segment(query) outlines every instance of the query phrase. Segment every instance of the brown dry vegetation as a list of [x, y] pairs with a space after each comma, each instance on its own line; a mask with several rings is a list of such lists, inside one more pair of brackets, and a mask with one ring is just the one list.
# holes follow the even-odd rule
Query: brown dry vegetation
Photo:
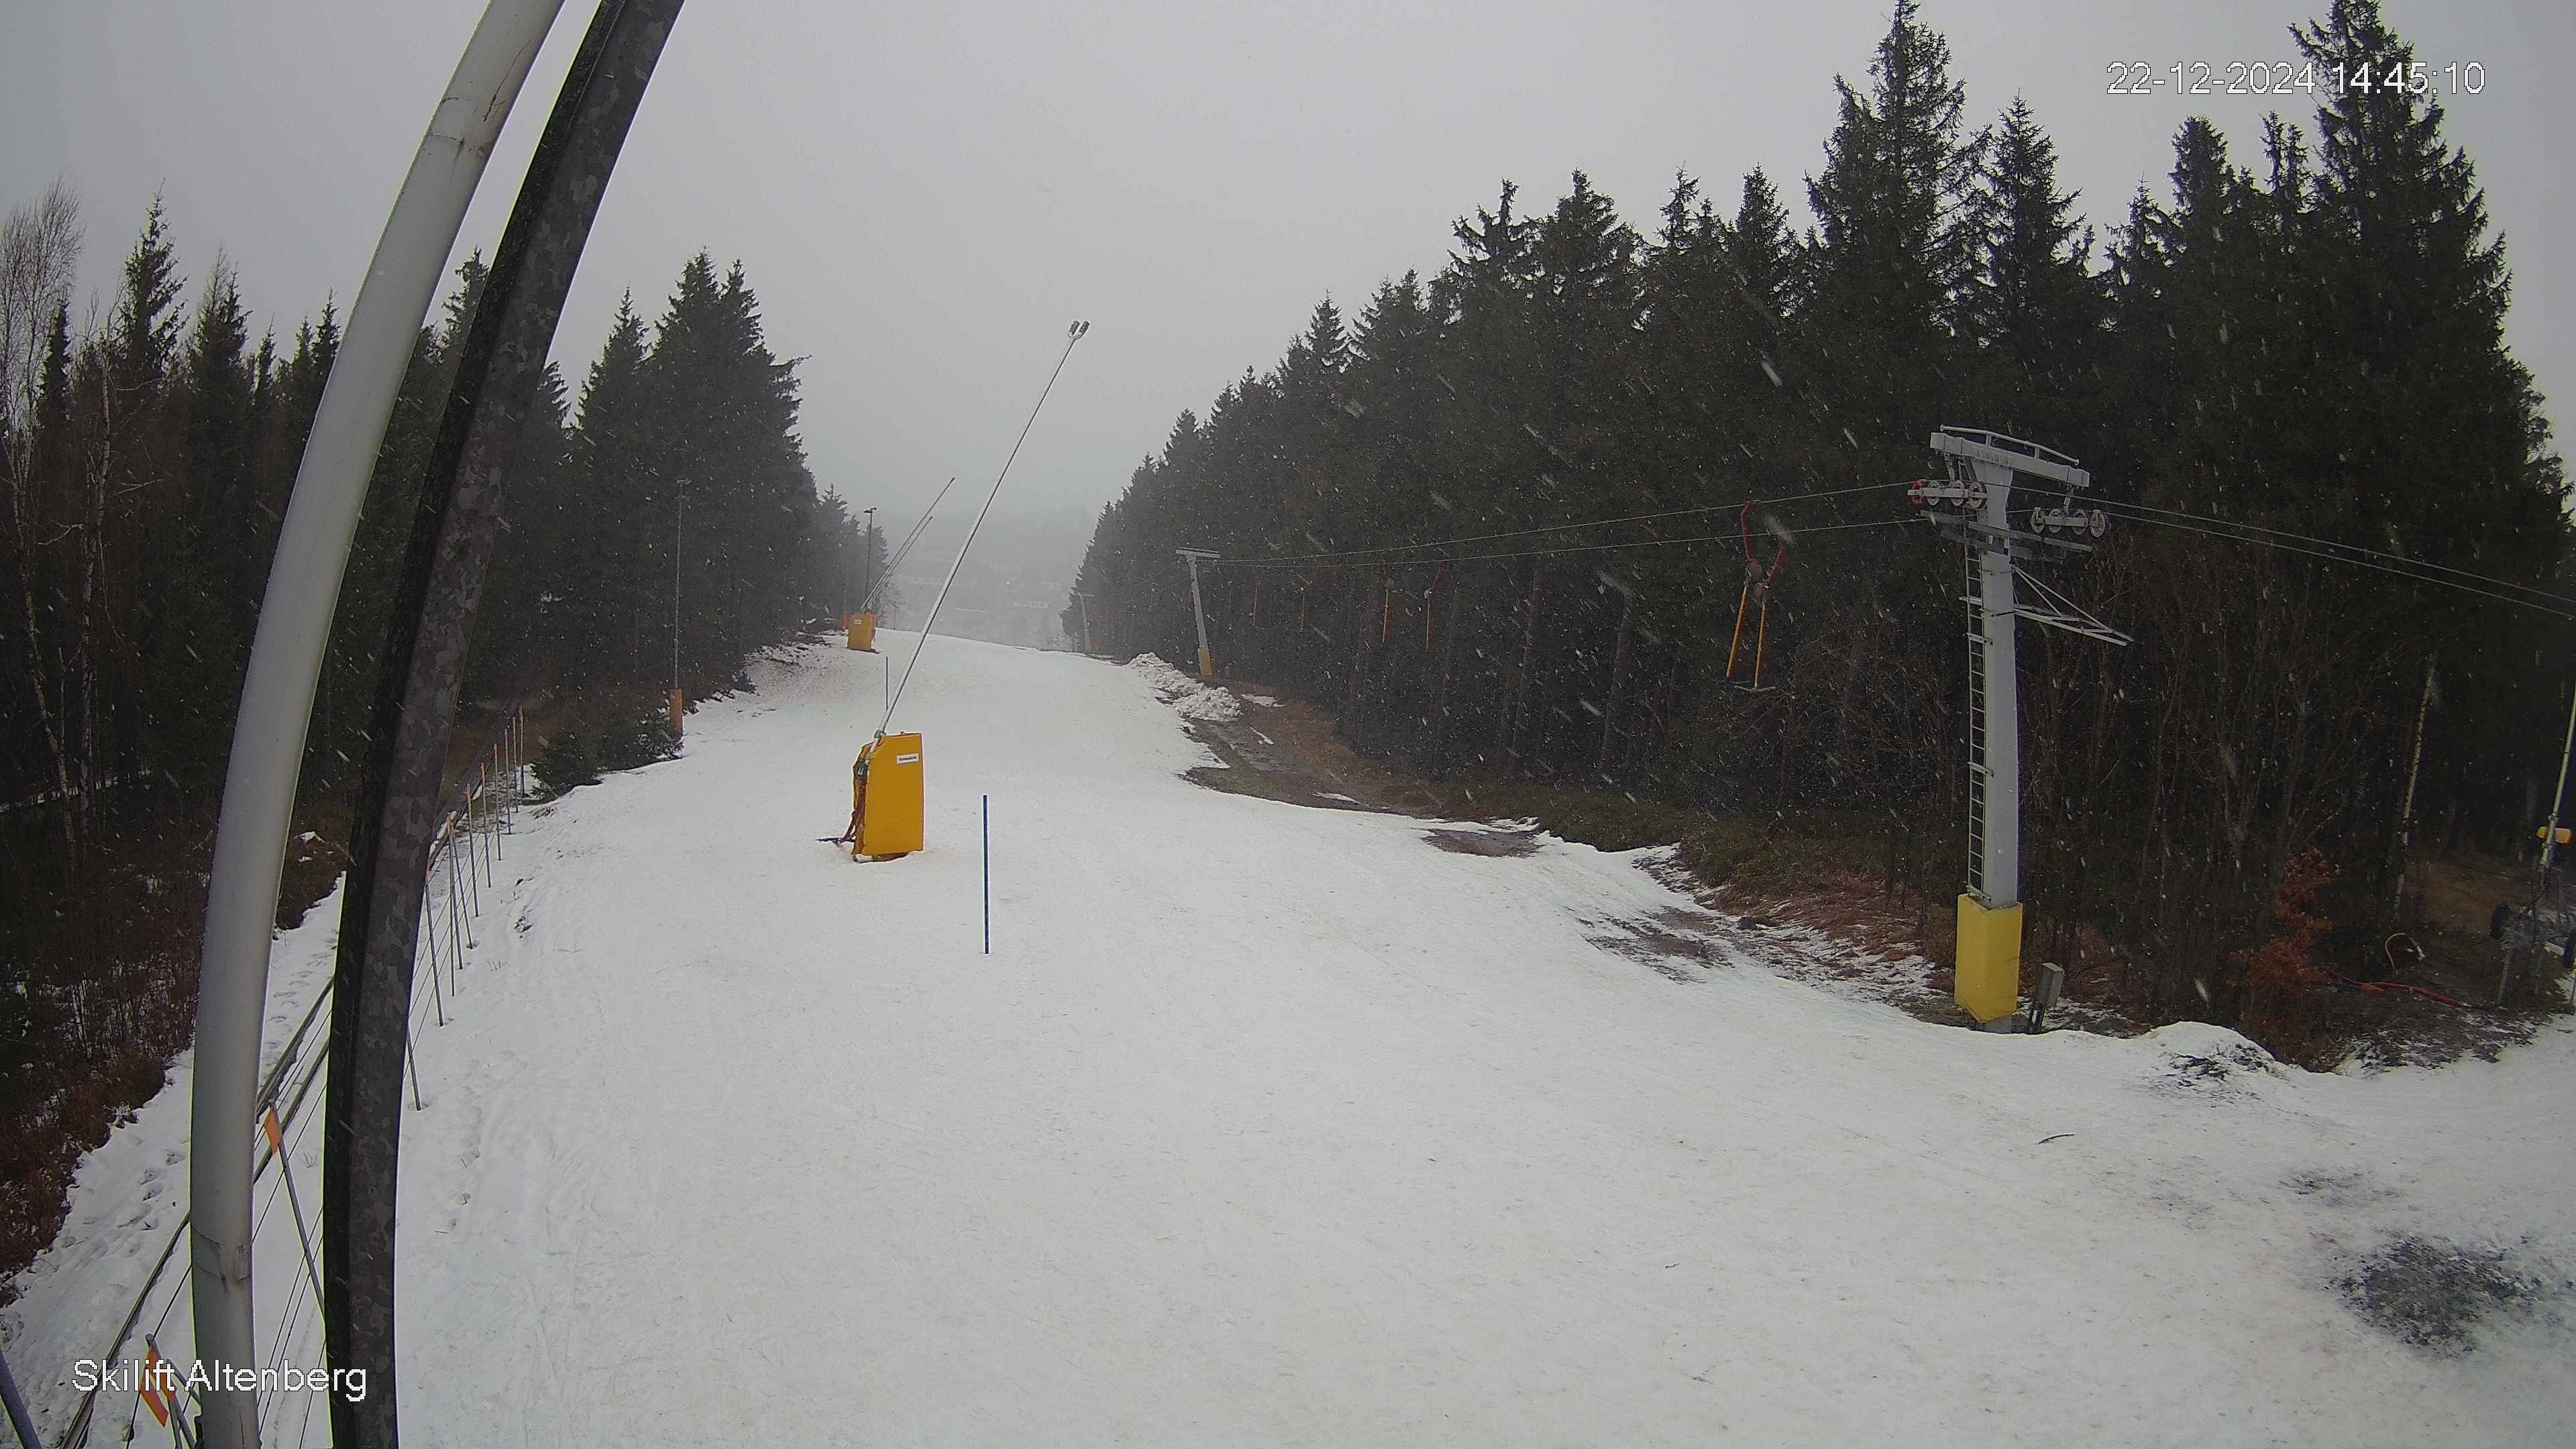
[[[215, 817], [210, 807], [129, 801], [120, 812], [96, 811], [77, 862], [61, 860], [52, 821], [36, 809], [0, 818], [0, 839], [18, 883], [38, 882], [0, 912], [0, 959], [24, 964], [30, 1020], [23, 1050], [0, 1071], [0, 1305], [10, 1300], [7, 1282], [43, 1251], [60, 1229], [78, 1162], [163, 1086], [170, 1061], [188, 1046], [194, 1030], [197, 969]], [[290, 929], [331, 890], [347, 863], [350, 803], [335, 793], [300, 806], [284, 869], [277, 925]], [[453, 732], [448, 771], [450, 783], [461, 781], [482, 755], [501, 710], [469, 703]]]
[[[1908, 832], [1883, 818], [1820, 810], [1732, 816], [1549, 782], [1463, 774], [1431, 782], [1354, 750], [1328, 711], [1275, 685], [1228, 680], [1238, 693], [1278, 699], [1277, 707], [1248, 706], [1244, 720], [1197, 730], [1226, 763], [1192, 773], [1208, 786], [1311, 805], [1371, 808], [1445, 819], [1532, 820], [1560, 837], [1615, 851], [1667, 844], [1676, 848], [1672, 883], [1739, 917], [1807, 926], [1878, 957], [1918, 957], [1926, 964], [1921, 985], [1946, 996], [1954, 950], [1957, 834], [1924, 827]], [[2523, 868], [2465, 851], [2414, 863], [2410, 910], [2423, 918], [2410, 933], [2425, 955], [2389, 963], [2383, 942], [2369, 933], [2316, 931], [2306, 941], [2314, 962], [2291, 1012], [2300, 1030], [2266, 1042], [2289, 1059], [2320, 1069], [2351, 1058], [2373, 1064], [2434, 1063], [2524, 1040], [2548, 1006], [2526, 999], [2507, 1009], [2494, 1007], [2496, 956], [2485, 927], [2495, 903], [2530, 890]], [[2201, 1014], [2140, 997], [2138, 982], [2170, 973], [2092, 923], [2052, 917], [2040, 902], [2032, 905], [2025, 940], [2025, 993], [2043, 962], [2065, 969], [2063, 1021], [2097, 1031], [2130, 1032]], [[2469, 1002], [2457, 1008], [2407, 993], [2361, 993], [2333, 987], [2328, 976], [2392, 976]], [[1919, 991], [1890, 999], [1926, 1019], [1966, 1025], [1966, 1014], [1925, 1004]]]

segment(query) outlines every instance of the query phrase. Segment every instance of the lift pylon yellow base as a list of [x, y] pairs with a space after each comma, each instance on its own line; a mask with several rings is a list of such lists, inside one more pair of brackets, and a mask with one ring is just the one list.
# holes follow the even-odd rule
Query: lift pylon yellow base
[[877, 621], [874, 612], [862, 612], [845, 616], [845, 624], [847, 631], [847, 650], [873, 652], [873, 642]]
[[1212, 680], [1215, 676], [1215, 665], [1212, 652], [1203, 646], [1198, 652], [1199, 677]]
[[2004, 908], [1989, 908], [1972, 893], [1959, 895], [1954, 999], [1982, 1025], [2010, 1018], [2018, 1007], [2023, 907], [2018, 903]]
[[924, 848], [923, 744], [918, 732], [886, 736], [862, 747], [861, 758], [865, 765], [859, 788], [860, 831], [851, 851], [854, 857], [885, 858], [917, 852]]

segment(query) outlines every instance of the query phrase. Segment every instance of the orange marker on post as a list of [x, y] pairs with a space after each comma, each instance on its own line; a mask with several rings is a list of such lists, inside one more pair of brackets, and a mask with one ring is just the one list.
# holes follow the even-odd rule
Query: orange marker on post
[[140, 1397], [153, 1414], [158, 1424], [167, 1427], [176, 1408], [175, 1401], [165, 1401], [164, 1394], [159, 1385], [162, 1378], [162, 1362], [156, 1347], [150, 1347], [147, 1351]]

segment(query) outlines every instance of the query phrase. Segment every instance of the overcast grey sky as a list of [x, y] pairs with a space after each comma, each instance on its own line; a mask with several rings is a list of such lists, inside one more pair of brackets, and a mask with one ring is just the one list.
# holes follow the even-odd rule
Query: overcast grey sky
[[[1729, 201], [1744, 170], [1766, 167], [1798, 210], [1834, 115], [1833, 76], [1863, 79], [1887, 0], [1727, 5], [1304, 3], [1277, 6], [844, 4], [817, 0], [693, 0], [681, 17], [600, 217], [556, 349], [576, 388], [624, 288], [654, 317], [685, 257], [700, 247], [747, 264], [776, 349], [804, 362], [805, 434], [818, 478], [848, 498], [905, 515], [951, 472], [989, 481], [1072, 318], [1095, 322], [1015, 472], [1009, 499], [1048, 507], [1105, 502], [1183, 407], [1198, 407], [1247, 365], [1267, 368], [1325, 293], [1354, 310], [1383, 276], [1442, 264], [1452, 222], [1514, 178], [1532, 209], [1548, 205], [1580, 167], [1646, 232], [1677, 168]], [[481, 5], [463, 0], [7, 0], [0, 45], [0, 205], [21, 205], [59, 174], [82, 194], [89, 235], [86, 277], [103, 289], [156, 189], [164, 195], [192, 284], [225, 247], [251, 306], [284, 335], [335, 292], [346, 309], [404, 168]], [[2250, 163], [2265, 99], [2106, 96], [2109, 64], [2288, 60], [2287, 29], [2324, 0], [2215, 0], [2087, 5], [2059, 0], [1927, 0], [1926, 19], [1948, 36], [1976, 123], [2026, 95], [2060, 148], [2063, 181], [2106, 232], [2142, 178], [2161, 189], [2173, 130], [2195, 107], [2214, 117]], [[2475, 158], [2516, 274], [2511, 338], [2564, 420], [2576, 416], [2576, 289], [2564, 247], [2576, 204], [2563, 153], [2576, 138], [2576, 19], [2567, 0], [2388, 1], [2388, 15], [2431, 67], [2480, 62], [2486, 89], [2448, 102], [2449, 135]], [[571, 0], [513, 118], [459, 244], [491, 247], [590, 7]]]

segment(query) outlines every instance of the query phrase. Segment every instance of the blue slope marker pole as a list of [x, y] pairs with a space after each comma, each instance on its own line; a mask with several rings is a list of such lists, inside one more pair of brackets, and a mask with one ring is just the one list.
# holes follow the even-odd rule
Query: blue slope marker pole
[[983, 863], [983, 925], [984, 931], [983, 954], [990, 955], [990, 805], [988, 794], [982, 797], [983, 829], [982, 849]]

